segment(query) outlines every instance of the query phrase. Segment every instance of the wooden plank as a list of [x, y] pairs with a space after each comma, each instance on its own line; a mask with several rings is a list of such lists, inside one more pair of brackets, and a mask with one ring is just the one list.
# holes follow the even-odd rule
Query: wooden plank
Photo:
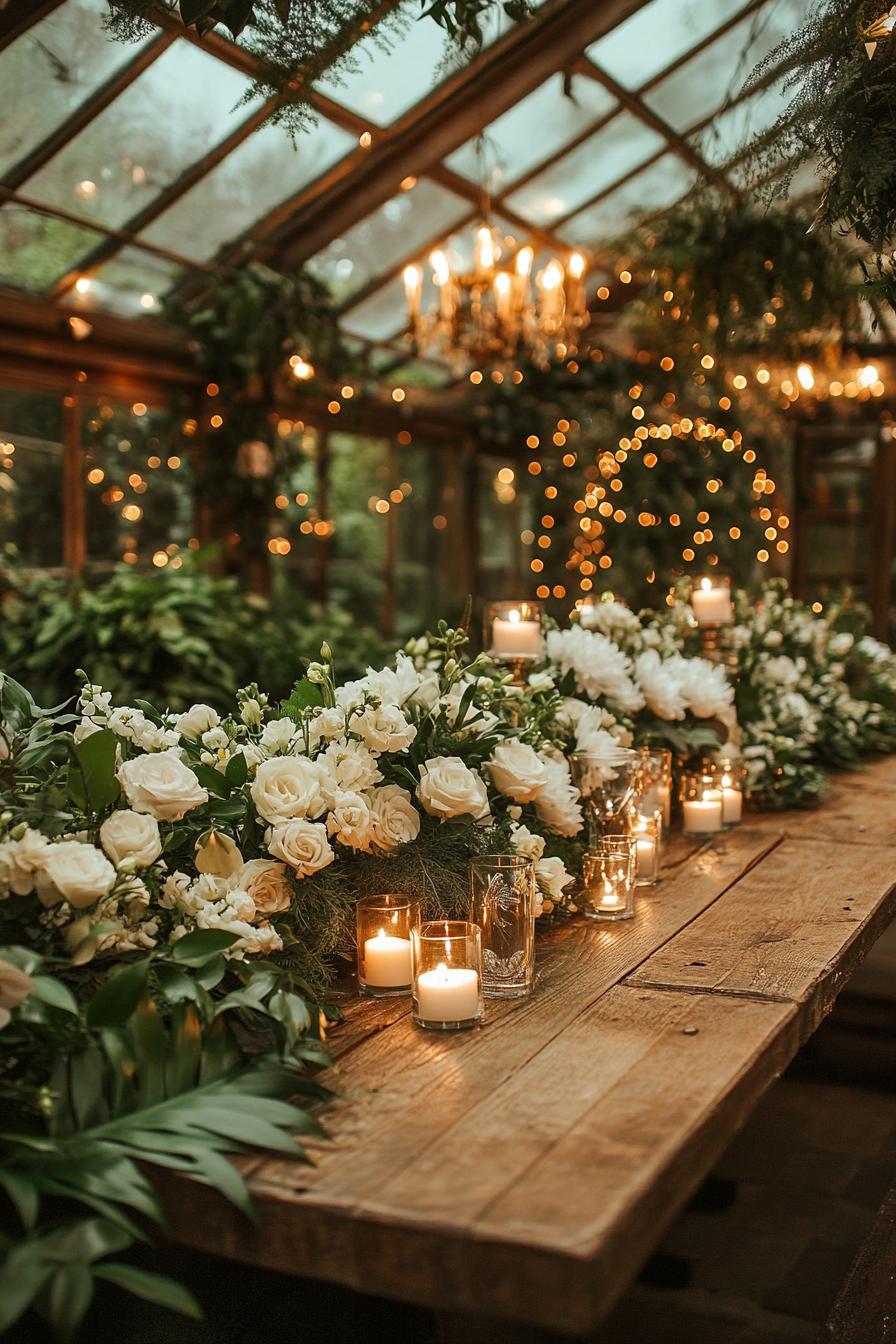
[[862, 1246], [837, 1299], [824, 1329], [822, 1338], [832, 1344], [896, 1344], [896, 1185], [889, 1193], [868, 1236]]
[[821, 808], [803, 813], [790, 813], [780, 826], [790, 839], [848, 847], [856, 845], [896, 847], [896, 828], [893, 811], [896, 777], [891, 770], [880, 771], [869, 768], [866, 772], [832, 777], [830, 789]]
[[[804, 1038], [812, 1032], [853, 970], [896, 913], [896, 858], [892, 847], [796, 842], [788, 838], [762, 863], [678, 935], [647, 959], [625, 982], [633, 987], [686, 988], [793, 1002], [801, 1008], [801, 1030]], [[896, 807], [896, 800], [890, 796], [890, 817]]]

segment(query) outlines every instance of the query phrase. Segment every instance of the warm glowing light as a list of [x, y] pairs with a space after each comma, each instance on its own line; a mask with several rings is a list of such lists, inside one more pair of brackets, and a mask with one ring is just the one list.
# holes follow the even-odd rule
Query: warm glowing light
[[584, 256], [579, 253], [573, 253], [569, 258], [567, 265], [568, 272], [573, 279], [580, 280], [583, 276], [585, 271], [586, 265]]
[[856, 376], [856, 382], [860, 388], [869, 388], [880, 379], [877, 367], [873, 364], [868, 364], [860, 368]]
[[528, 245], [521, 248], [517, 254], [516, 259], [516, 271], [517, 275], [525, 279], [531, 275], [532, 267], [534, 259], [534, 249]]
[[77, 293], [83, 295], [89, 292], [92, 283], [90, 278], [86, 276], [79, 276], [75, 282], [75, 289]]
[[294, 355], [290, 357], [289, 363], [292, 374], [298, 381], [306, 381], [314, 377], [315, 370], [311, 362], [299, 355]]
[[801, 363], [798, 367], [796, 373], [797, 379], [801, 387], [807, 391], [812, 390], [815, 384], [814, 372], [808, 363]]

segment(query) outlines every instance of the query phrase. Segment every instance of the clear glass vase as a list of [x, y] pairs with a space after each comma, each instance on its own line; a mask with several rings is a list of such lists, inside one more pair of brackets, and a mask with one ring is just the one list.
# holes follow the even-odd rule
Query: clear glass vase
[[599, 840], [605, 835], [629, 830], [629, 816], [637, 796], [641, 774], [640, 754], [633, 750], [619, 748], [607, 753], [577, 752], [570, 755], [570, 763], [573, 781], [579, 790], [585, 807], [588, 849], [595, 849]]
[[518, 998], [530, 994], [534, 981], [535, 947], [535, 866], [533, 860], [517, 855], [496, 854], [480, 856], [471, 860], [469, 868], [470, 891], [469, 918], [482, 929], [483, 988], [486, 998]]

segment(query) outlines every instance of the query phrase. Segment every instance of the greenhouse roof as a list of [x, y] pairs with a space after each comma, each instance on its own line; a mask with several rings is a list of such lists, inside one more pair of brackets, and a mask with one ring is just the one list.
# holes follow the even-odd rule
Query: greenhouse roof
[[505, 232], [553, 251], [585, 247], [599, 264], [632, 215], [657, 213], [704, 181], [735, 191], [739, 183], [739, 157], [746, 139], [772, 124], [785, 102], [775, 71], [749, 96], [741, 90], [754, 65], [803, 22], [810, 0], [546, 0], [526, 22], [493, 21], [481, 54], [455, 69], [446, 58], [445, 33], [408, 0], [398, 5], [412, 21], [384, 47], [371, 34], [358, 41], [356, 70], [316, 85], [315, 121], [294, 145], [286, 129], [271, 120], [275, 99], [251, 96], [255, 57], [217, 31], [200, 41], [170, 15], [160, 14], [158, 31], [129, 46], [104, 32], [105, 0], [45, 0], [0, 11], [0, 81], [15, 115], [0, 124], [0, 285], [72, 307], [150, 318], [167, 292], [196, 275], [240, 264], [251, 257], [287, 271], [304, 264], [329, 283], [340, 306], [345, 331], [380, 350], [383, 366], [408, 358], [399, 341], [406, 321], [401, 268], [443, 243], [462, 255], [486, 195], [495, 220]]

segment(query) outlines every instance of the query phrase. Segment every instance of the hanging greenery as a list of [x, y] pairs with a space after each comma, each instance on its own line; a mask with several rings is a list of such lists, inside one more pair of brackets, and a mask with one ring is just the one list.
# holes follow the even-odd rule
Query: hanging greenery
[[893, 249], [896, 238], [896, 38], [887, 28], [888, 11], [884, 0], [825, 0], [817, 5], [805, 23], [770, 53], [751, 75], [750, 85], [756, 85], [784, 62], [788, 71], [783, 87], [792, 97], [772, 128], [754, 143], [752, 158], [757, 177], [776, 173], [767, 191], [770, 196], [786, 195], [799, 167], [814, 162], [823, 191], [815, 219], [816, 228], [853, 233], [872, 250], [872, 258], [867, 270], [868, 296], [896, 307], [896, 277], [893, 272]]
[[[107, 0], [110, 12], [106, 27], [114, 37], [127, 41], [139, 40], [157, 29], [153, 18], [161, 8], [195, 30], [201, 39], [220, 24], [260, 63], [260, 70], [242, 101], [245, 105], [259, 96], [277, 96], [281, 101], [272, 116], [295, 136], [315, 119], [310, 103], [311, 85], [325, 73], [337, 79], [359, 67], [351, 48], [368, 33], [384, 50], [408, 28], [410, 6], [386, 5], [380, 0], [222, 0]], [[448, 36], [449, 54], [456, 60], [472, 57], [482, 46], [485, 37], [483, 21], [501, 12], [513, 21], [520, 21], [532, 13], [532, 0], [418, 0], [419, 19], [430, 18], [440, 25]]]

